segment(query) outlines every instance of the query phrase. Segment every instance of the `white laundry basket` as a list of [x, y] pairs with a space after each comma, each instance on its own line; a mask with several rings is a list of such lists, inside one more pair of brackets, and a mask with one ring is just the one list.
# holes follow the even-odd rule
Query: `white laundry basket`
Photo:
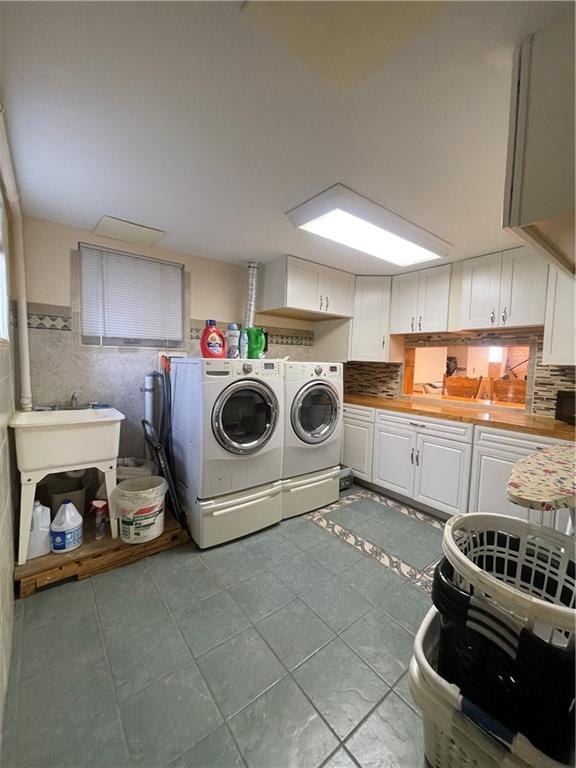
[[525, 626], [551, 644], [565, 647], [573, 640], [576, 629], [576, 585], [574, 539], [553, 529], [513, 517], [491, 514], [467, 514], [454, 516], [446, 522], [443, 538], [443, 552], [455, 570], [454, 581], [460, 589], [497, 605], [510, 613]]
[[436, 608], [432, 607], [421, 624], [415, 639], [414, 654], [410, 662], [409, 681], [413, 699], [422, 712], [426, 758], [433, 768], [567, 768], [538, 750], [526, 739], [518, 734], [512, 734], [461, 696], [459, 688], [443, 679], [435, 669], [440, 633], [440, 616]]
[[164, 508], [167, 485], [166, 481], [161, 476], [148, 476], [124, 481], [118, 484], [114, 492], [114, 498], [120, 525], [120, 534], [123, 541], [132, 544], [142, 543], [155, 539], [163, 533], [164, 527]]

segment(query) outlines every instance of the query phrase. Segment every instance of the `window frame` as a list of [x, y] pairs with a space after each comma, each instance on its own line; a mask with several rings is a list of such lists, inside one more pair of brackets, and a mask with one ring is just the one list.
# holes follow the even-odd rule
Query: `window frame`
[[[92, 350], [126, 350], [130, 349], [141, 350], [145, 349], [164, 350], [182, 350], [186, 349], [189, 333], [187, 334], [189, 324], [188, 299], [189, 275], [183, 263], [100, 245], [84, 241], [78, 241], [76, 251], [72, 252], [72, 264], [73, 294], [77, 308], [73, 315], [77, 341], [80, 347]], [[181, 271], [181, 337], [179, 341], [174, 340], [127, 337], [107, 337], [84, 334], [82, 326], [82, 312], [83, 303], [82, 292], [82, 246], [87, 248], [152, 262], [159, 264], [166, 264], [179, 267]]]

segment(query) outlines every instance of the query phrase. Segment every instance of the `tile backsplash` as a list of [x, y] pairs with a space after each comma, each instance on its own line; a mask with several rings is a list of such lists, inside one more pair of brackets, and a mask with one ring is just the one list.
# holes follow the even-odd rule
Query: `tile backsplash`
[[[527, 411], [539, 415], [554, 416], [555, 412], [556, 394], [557, 390], [576, 390], [575, 366], [546, 366], [542, 364], [542, 354], [543, 334], [542, 330], [531, 330], [524, 332], [518, 329], [510, 329], [496, 333], [488, 331], [472, 332], [466, 335], [457, 334], [420, 334], [406, 338], [406, 347], [445, 346], [448, 342], [451, 346], [472, 345], [491, 346], [497, 344], [530, 346], [531, 351], [527, 385]], [[344, 365], [344, 391], [349, 394], [367, 394], [393, 398], [402, 396], [403, 364], [349, 362]]]
[[[74, 332], [74, 320], [70, 307], [45, 305], [30, 303], [28, 309], [33, 403], [38, 405], [68, 402], [75, 392], [80, 402], [99, 401], [111, 404], [127, 416], [121, 430], [120, 456], [143, 456], [144, 444], [141, 431], [144, 405], [143, 384], [144, 375], [156, 368], [158, 350], [142, 348], [103, 348], [80, 345], [78, 333]], [[294, 360], [313, 360], [313, 331], [274, 327], [270, 330], [268, 358], [282, 358], [288, 356]], [[190, 323], [186, 349], [189, 355], [200, 355], [200, 338], [204, 325], [202, 320], [192, 319]], [[217, 321], [220, 328], [225, 329], [226, 322]]]

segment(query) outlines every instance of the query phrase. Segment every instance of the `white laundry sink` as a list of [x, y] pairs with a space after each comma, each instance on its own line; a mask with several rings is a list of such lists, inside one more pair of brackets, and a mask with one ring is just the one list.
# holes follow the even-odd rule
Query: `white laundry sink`
[[85, 408], [87, 409], [17, 412], [8, 423], [15, 431], [18, 471], [24, 472], [61, 467], [65, 465], [89, 465], [117, 458], [121, 421], [126, 417], [114, 408]]

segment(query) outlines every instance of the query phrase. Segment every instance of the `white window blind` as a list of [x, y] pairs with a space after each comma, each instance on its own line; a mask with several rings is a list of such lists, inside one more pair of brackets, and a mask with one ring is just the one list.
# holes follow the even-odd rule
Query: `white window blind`
[[151, 259], [79, 243], [81, 270], [82, 335], [84, 343], [107, 345], [180, 346], [183, 339], [183, 265]]

